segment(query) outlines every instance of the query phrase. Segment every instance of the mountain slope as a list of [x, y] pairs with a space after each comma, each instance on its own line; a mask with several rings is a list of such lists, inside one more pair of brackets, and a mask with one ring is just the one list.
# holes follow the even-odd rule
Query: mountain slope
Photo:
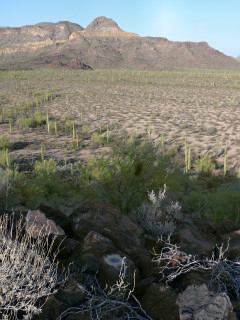
[[[156, 37], [140, 37], [136, 34], [124, 31], [119, 27], [114, 20], [103, 17], [98, 17], [84, 29], [79, 25], [65, 21], [56, 23], [41, 23], [31, 26], [26, 26], [19, 28], [0, 28], [0, 69], [11, 68], [54, 67], [65, 67], [69, 64], [78, 66], [80, 68], [81, 63], [96, 68], [126, 68], [131, 67], [143, 69], [157, 69], [167, 67], [197, 67], [220, 68], [235, 68], [240, 66], [238, 61], [208, 46], [206, 42], [195, 43], [193, 42], [178, 42], [170, 41], [164, 38]], [[70, 63], [74, 60], [79, 63]]]

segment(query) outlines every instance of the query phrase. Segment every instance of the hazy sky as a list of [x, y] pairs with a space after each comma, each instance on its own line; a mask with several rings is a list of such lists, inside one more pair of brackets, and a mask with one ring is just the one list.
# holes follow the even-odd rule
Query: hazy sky
[[95, 18], [103, 15], [116, 21], [123, 30], [136, 33], [142, 36], [154, 36], [165, 37], [170, 40], [179, 41], [206, 41], [211, 46], [216, 49], [234, 57], [240, 55], [240, 0], [102, 0], [5, 0], [0, 0], [0, 26], [6, 26], [15, 27], [42, 22], [56, 22], [65, 20], [77, 23], [85, 27]]

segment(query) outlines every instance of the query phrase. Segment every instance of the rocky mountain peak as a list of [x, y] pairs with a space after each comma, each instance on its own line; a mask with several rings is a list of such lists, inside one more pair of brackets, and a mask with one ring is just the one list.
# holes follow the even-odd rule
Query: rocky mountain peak
[[123, 32], [123, 30], [119, 28], [118, 24], [113, 20], [109, 18], [103, 17], [105, 16], [100, 16], [95, 19], [89, 24], [85, 30], [88, 32], [101, 33], [110, 33]]

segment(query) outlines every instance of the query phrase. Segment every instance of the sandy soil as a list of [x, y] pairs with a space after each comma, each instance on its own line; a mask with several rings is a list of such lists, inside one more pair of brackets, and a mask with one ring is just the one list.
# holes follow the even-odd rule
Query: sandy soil
[[[91, 147], [91, 134], [98, 132], [105, 136], [107, 126], [110, 137], [125, 130], [134, 135], [139, 134], [153, 140], [161, 149], [160, 136], [164, 136], [164, 148], [177, 148], [182, 154], [186, 138], [195, 158], [204, 153], [209, 152], [217, 161], [218, 167], [222, 168], [224, 151], [227, 147], [228, 157], [228, 167], [238, 169], [240, 152], [240, 89], [224, 85], [214, 86], [208, 85], [204, 86], [204, 76], [192, 82], [182, 84], [176, 81], [173, 74], [166, 84], [162, 84], [158, 81], [145, 82], [138, 78], [134, 82], [134, 77], [125, 81], [114, 78], [114, 80], [106, 79], [100, 80], [98, 73], [95, 79], [93, 74], [88, 82], [85, 76], [67, 73], [67, 75], [53, 77], [45, 81], [37, 78], [31, 83], [29, 79], [27, 80], [32, 86], [42, 89], [55, 87], [59, 95], [54, 101], [40, 105], [41, 112], [45, 113], [48, 111], [51, 117], [58, 120], [64, 115], [70, 115], [75, 122], [79, 137], [79, 148], [72, 146], [73, 140], [70, 134], [61, 134], [56, 137], [53, 133], [47, 134], [46, 128], [34, 129], [30, 132], [24, 132], [13, 126], [12, 133], [9, 133], [8, 124], [4, 123], [0, 124], [0, 134], [9, 136], [13, 142], [22, 144], [23, 148], [17, 148], [12, 151], [14, 158], [21, 162], [28, 161], [30, 156], [33, 160], [39, 158], [41, 145], [43, 146], [46, 157], [53, 157], [59, 160], [67, 159], [73, 161], [86, 158], [100, 153], [102, 148]], [[12, 82], [8, 79], [2, 87], [0, 93], [9, 99], [1, 104], [9, 108], [21, 98], [30, 100], [13, 88], [19, 89], [19, 81]]]

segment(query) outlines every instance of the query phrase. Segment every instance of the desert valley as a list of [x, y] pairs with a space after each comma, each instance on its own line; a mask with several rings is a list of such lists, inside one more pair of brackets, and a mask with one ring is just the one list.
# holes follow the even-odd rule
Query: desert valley
[[[214, 49], [205, 42], [178, 42], [159, 37], [142, 37], [135, 33], [122, 30], [114, 20], [101, 16], [93, 20], [86, 28], [66, 20], [56, 23], [45, 22], [16, 28], [0, 26], [0, 240], [0, 267], [5, 274], [0, 279], [0, 315], [2, 320], [32, 319], [36, 320], [131, 319], [145, 320], [240, 319], [240, 271], [239, 267], [240, 239], [240, 61]], [[29, 274], [29, 280], [23, 282], [24, 274]], [[11, 260], [20, 261], [17, 266]], [[16, 280], [16, 285], [9, 289]]]

